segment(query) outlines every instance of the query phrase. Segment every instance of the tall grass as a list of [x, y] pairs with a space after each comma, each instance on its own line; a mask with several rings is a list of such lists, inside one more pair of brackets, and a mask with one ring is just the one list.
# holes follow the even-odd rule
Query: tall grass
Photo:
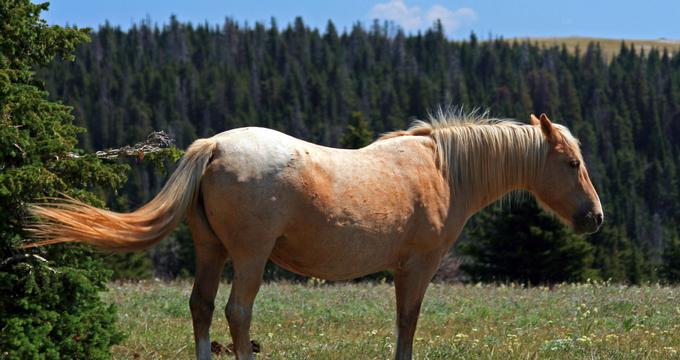
[[[415, 340], [415, 359], [659, 359], [680, 358], [680, 288], [653, 285], [634, 287], [594, 283], [574, 285], [561, 285], [551, 289], [543, 287], [526, 289], [518, 286], [432, 284], [426, 295]], [[300, 284], [272, 284], [263, 285], [256, 302], [251, 336], [262, 344], [260, 359], [388, 359], [394, 355], [394, 289], [388, 284], [342, 284], [315, 286]], [[122, 327], [128, 334], [128, 340], [113, 349], [115, 358], [170, 359], [192, 358], [194, 349], [188, 302], [191, 286], [188, 282], [165, 283], [149, 282], [112, 284], [107, 301], [117, 304]], [[223, 312], [229, 292], [229, 284], [222, 284], [217, 300], [211, 338], [225, 344], [230, 342]]]

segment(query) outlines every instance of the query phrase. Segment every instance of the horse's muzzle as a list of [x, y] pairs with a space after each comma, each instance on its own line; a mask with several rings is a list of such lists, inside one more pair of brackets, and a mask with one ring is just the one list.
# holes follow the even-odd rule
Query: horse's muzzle
[[583, 212], [578, 216], [574, 216], [573, 227], [575, 232], [581, 234], [591, 234], [597, 232], [600, 228], [604, 220], [603, 212], [599, 211], [593, 210], [590, 210]]

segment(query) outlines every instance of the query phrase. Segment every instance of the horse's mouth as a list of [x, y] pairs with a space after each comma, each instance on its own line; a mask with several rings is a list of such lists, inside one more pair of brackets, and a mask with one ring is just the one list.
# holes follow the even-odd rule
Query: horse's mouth
[[603, 214], [589, 211], [581, 216], [574, 217], [573, 225], [573, 229], [576, 233], [581, 234], [592, 234], [597, 232], [600, 228], [603, 222]]

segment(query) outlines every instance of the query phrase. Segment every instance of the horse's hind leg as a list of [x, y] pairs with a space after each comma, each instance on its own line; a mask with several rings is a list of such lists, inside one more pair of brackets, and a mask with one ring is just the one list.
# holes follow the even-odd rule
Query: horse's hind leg
[[249, 331], [252, 318], [252, 311], [253, 303], [258, 292], [261, 284], [265, 266], [275, 242], [275, 237], [270, 237], [268, 242], [267, 237], [249, 237], [242, 237], [243, 241], [231, 243], [229, 250], [232, 261], [234, 273], [233, 283], [225, 312], [233, 342], [236, 358], [241, 360], [245, 359], [249, 360], [254, 359]]
[[212, 231], [202, 213], [202, 209], [198, 209], [196, 213], [189, 217], [189, 222], [195, 246], [196, 264], [195, 280], [190, 300], [190, 306], [193, 323], [197, 360], [209, 360], [211, 356], [211, 348], [209, 332], [214, 306], [214, 301], [228, 253]]

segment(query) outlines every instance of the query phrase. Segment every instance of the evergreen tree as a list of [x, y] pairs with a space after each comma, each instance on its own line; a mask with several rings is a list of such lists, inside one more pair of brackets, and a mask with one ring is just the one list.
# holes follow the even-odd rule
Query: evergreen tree
[[540, 210], [534, 201], [527, 201], [523, 204], [519, 204], [510, 211], [504, 211], [498, 207], [489, 209], [479, 214], [475, 225], [468, 233], [469, 239], [458, 247], [461, 253], [469, 259], [460, 267], [475, 281], [513, 281], [531, 285], [548, 284], [570, 281], [583, 281], [594, 276], [591, 266], [592, 262], [592, 246], [582, 237], [572, 233], [556, 219]]
[[588, 237], [595, 249], [594, 254], [593, 268], [598, 271], [598, 276], [603, 280], [610, 280], [614, 282], [631, 282], [631, 279], [639, 278], [641, 274], [629, 273], [628, 269], [634, 269], [630, 264], [635, 261], [632, 258], [634, 250], [633, 246], [627, 236], [624, 228], [620, 226], [605, 224], [599, 232]]
[[340, 141], [342, 147], [350, 149], [357, 149], [369, 145], [373, 140], [373, 133], [370, 128], [368, 123], [362, 113], [358, 112], [353, 112], [351, 115], [351, 119]]
[[669, 282], [676, 283], [680, 283], [680, 239], [677, 235], [669, 237], [663, 253], [663, 262], [661, 272], [662, 278]]
[[48, 25], [39, 17], [48, 4], [33, 4], [28, 0], [10, 0], [0, 2], [0, 121], [0, 291], [0, 357], [11, 359], [45, 358], [50, 359], [68, 358], [93, 359], [108, 358], [110, 346], [121, 341], [122, 337], [115, 326], [115, 310], [100, 301], [99, 294], [105, 287], [109, 272], [102, 269], [102, 263], [89, 257], [79, 248], [57, 246], [26, 253], [18, 247], [26, 237], [26, 206], [63, 193], [97, 205], [103, 205], [93, 193], [86, 190], [94, 186], [117, 187], [123, 180], [126, 166], [105, 164], [93, 156], [84, 155], [74, 148], [80, 129], [72, 125], [71, 109], [59, 103], [47, 101], [47, 95], [33, 79], [32, 68], [47, 64], [56, 54], [68, 58], [76, 45], [87, 39], [87, 31]]

